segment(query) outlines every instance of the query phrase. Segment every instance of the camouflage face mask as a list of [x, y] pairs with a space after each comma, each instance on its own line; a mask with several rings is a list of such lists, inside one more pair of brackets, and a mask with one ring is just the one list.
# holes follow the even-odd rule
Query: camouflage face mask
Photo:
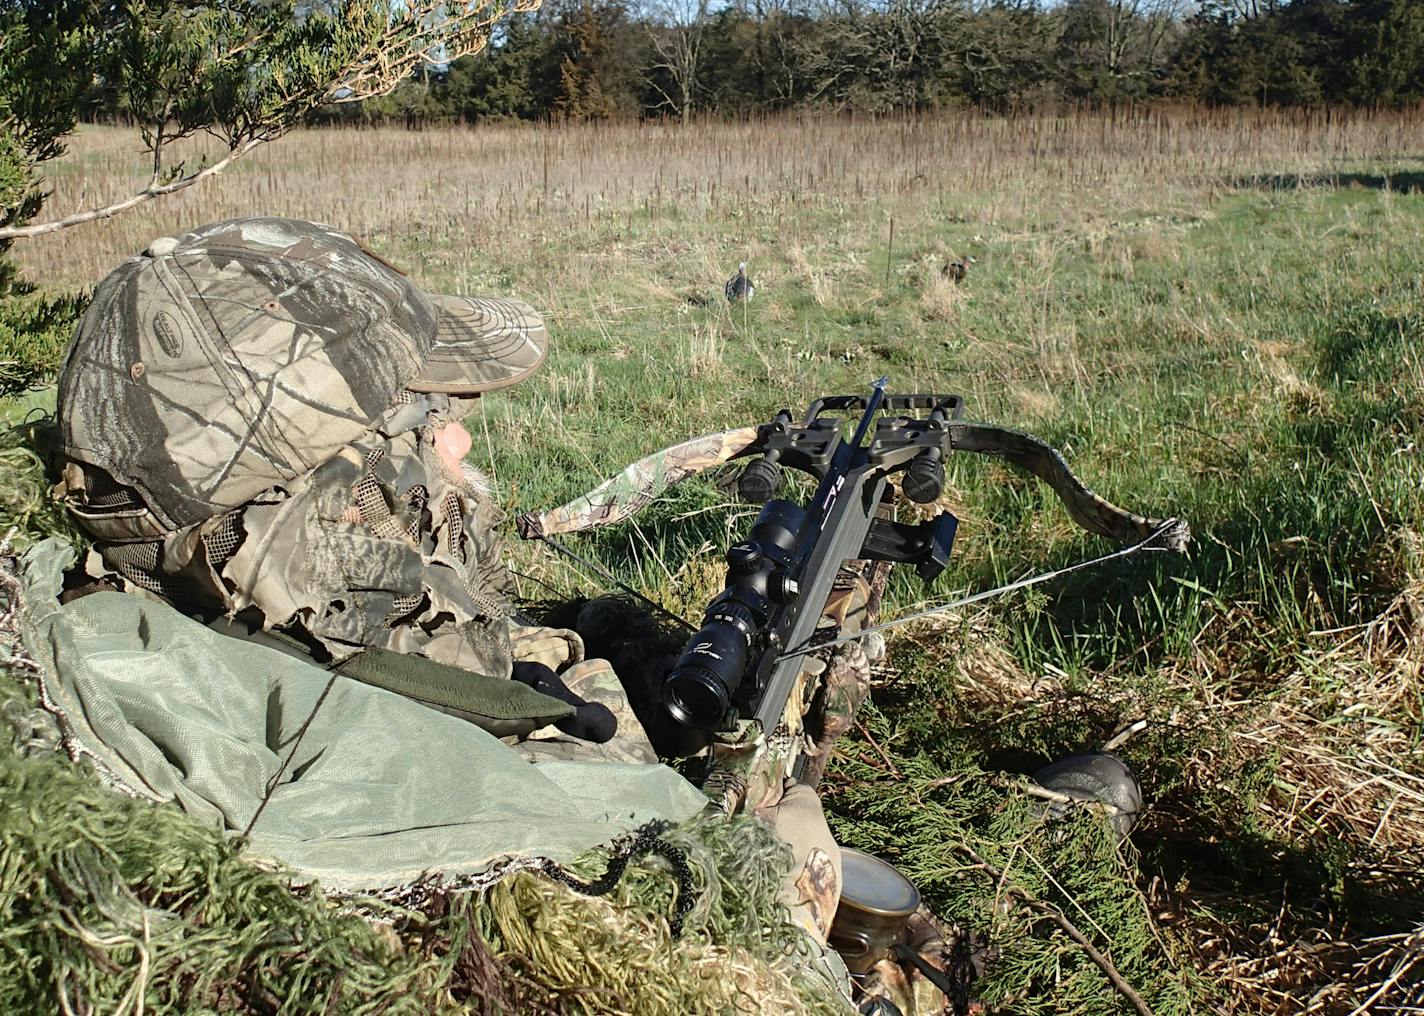
[[[278, 628], [308, 644], [317, 655], [340, 660], [368, 646], [421, 655], [492, 676], [507, 677], [511, 668], [508, 635], [508, 579], [494, 531], [500, 515], [479, 475], [467, 467], [455, 476], [434, 448], [434, 433], [441, 424], [457, 420], [467, 406], [441, 395], [403, 392], [394, 406], [374, 422], [370, 430], [309, 473], [285, 485], [264, 490], [241, 507], [150, 542], [98, 542], [101, 559], [131, 585], [163, 597], [192, 612], [230, 615], [264, 628]], [[86, 510], [90, 530], [95, 531], [95, 508], [106, 500], [91, 478]]]

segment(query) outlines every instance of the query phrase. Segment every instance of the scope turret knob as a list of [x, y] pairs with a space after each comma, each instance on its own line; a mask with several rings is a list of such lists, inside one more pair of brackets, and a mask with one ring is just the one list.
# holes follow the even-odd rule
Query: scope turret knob
[[730, 572], [740, 576], [750, 575], [757, 570], [763, 558], [763, 552], [761, 546], [753, 540], [732, 545], [728, 550], [726, 556]]
[[799, 585], [795, 579], [782, 572], [778, 572], [772, 576], [769, 585], [769, 591], [771, 598], [777, 602], [785, 604], [794, 600], [799, 593]]
[[742, 498], [751, 502], [764, 502], [774, 497], [782, 482], [782, 468], [776, 460], [780, 454], [774, 451], [763, 457], [754, 460], [748, 464], [738, 480], [738, 491]]

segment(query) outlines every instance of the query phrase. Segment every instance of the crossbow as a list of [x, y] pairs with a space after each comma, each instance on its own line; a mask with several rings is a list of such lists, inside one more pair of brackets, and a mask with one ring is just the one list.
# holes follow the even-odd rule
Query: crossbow
[[[1092, 492], [1072, 472], [1059, 452], [1035, 437], [1000, 426], [963, 420], [964, 399], [954, 394], [891, 394], [883, 377], [867, 393], [817, 398], [799, 420], [783, 409], [770, 422], [692, 439], [644, 458], [590, 492], [559, 508], [517, 517], [518, 532], [526, 540], [588, 530], [623, 521], [660, 496], [669, 486], [707, 469], [737, 459], [750, 459], [737, 482], [741, 498], [764, 505], [746, 537], [728, 548], [726, 581], [664, 683], [656, 742], [662, 755], [688, 755], [708, 745], [742, 745], [774, 738], [799, 738], [797, 683], [804, 680], [806, 657], [825, 647], [855, 639], [866, 631], [828, 638], [820, 622], [835, 583], [849, 561], [910, 563], [928, 584], [947, 566], [958, 523], [947, 509], [925, 523], [908, 524], [894, 520], [892, 477], [909, 500], [929, 505], [941, 497], [946, 456], [957, 451], [998, 457], [1046, 482], [1081, 528], [1125, 544], [1125, 549], [933, 609], [941, 610], [1144, 549], [1185, 550], [1191, 535], [1185, 520], [1148, 518], [1118, 508]], [[805, 504], [776, 497], [787, 467], [810, 475], [818, 484]], [[784, 775], [798, 775], [793, 757]]]

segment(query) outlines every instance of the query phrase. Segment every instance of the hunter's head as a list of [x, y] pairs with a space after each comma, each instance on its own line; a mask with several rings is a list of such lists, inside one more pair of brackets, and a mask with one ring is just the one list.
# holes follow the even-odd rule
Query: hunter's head
[[408, 622], [438, 627], [441, 610], [461, 620], [485, 593], [469, 575], [473, 548], [495, 511], [464, 459], [471, 441], [460, 422], [477, 397], [528, 377], [544, 359], [548, 340], [541, 318], [517, 300], [426, 294], [384, 260], [333, 227], [284, 218], [249, 218], [216, 223], [156, 241], [101, 282], [61, 368], [58, 410], [63, 494], [76, 520], [94, 537], [105, 562], [132, 584], [194, 607], [260, 611], [268, 626], [298, 620], [322, 643], [372, 644]]

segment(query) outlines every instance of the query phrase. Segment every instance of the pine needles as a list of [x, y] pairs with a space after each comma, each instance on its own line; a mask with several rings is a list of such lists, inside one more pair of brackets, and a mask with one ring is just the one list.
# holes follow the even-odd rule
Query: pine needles
[[1014, 780], [986, 772], [968, 760], [948, 771], [932, 758], [933, 741], [912, 737], [913, 728], [871, 712], [865, 742], [872, 736], [883, 750], [848, 751], [832, 770], [834, 829], [842, 842], [886, 855], [921, 889], [932, 909], [958, 923], [989, 946], [985, 978], [975, 983], [975, 996], [1019, 1014], [1132, 1013], [1134, 1009], [1089, 955], [1046, 915], [1059, 911], [1090, 940], [1157, 1016], [1200, 1012], [1207, 997], [1206, 986], [1194, 977], [1180, 950], [1166, 943], [1147, 912], [1132, 866], [1121, 856], [1108, 824], [1099, 815], [1081, 811], [1066, 821], [1044, 822], [1033, 800], [1016, 789]]

